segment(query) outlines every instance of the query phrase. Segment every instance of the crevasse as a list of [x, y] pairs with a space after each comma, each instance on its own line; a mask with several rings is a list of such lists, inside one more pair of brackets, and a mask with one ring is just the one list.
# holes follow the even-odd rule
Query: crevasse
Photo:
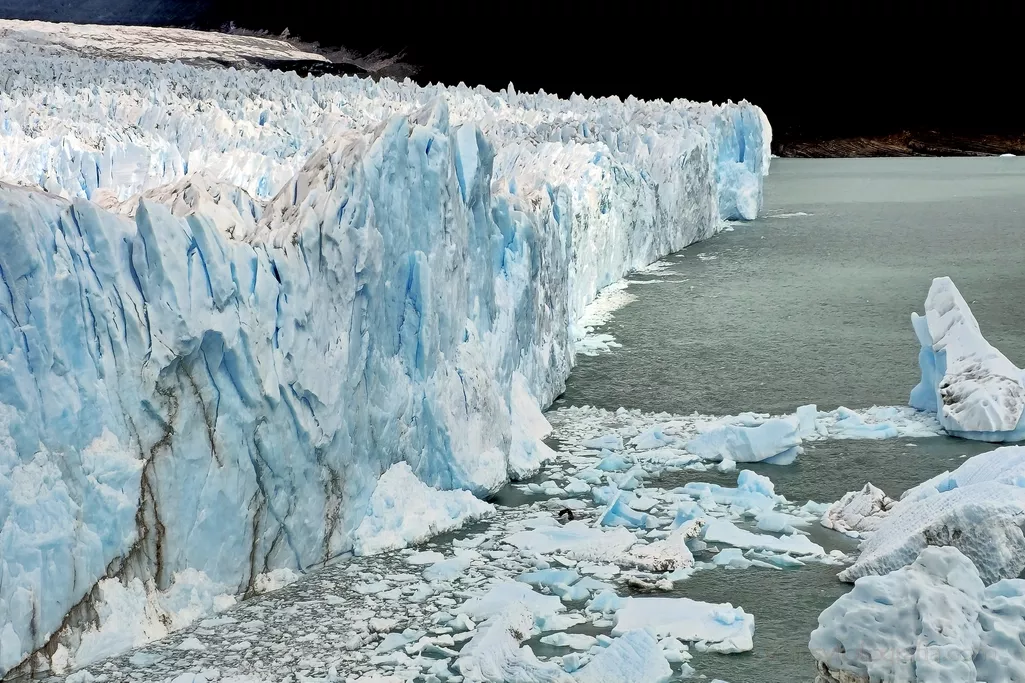
[[279, 567], [305, 568], [348, 551], [377, 480], [390, 465], [405, 460], [426, 484], [487, 494], [538, 464], [544, 451], [532, 426], [561, 389], [572, 365], [573, 324], [599, 289], [660, 256], [715, 233], [724, 218], [754, 217], [768, 165], [769, 126], [760, 109], [746, 103], [722, 105], [583, 99], [400, 83], [58, 57], [7, 54], [0, 78], [0, 180], [0, 203], [0, 666], [0, 672], [33, 665], [59, 642], [74, 643], [103, 577], [139, 578], [152, 590], [166, 589], [187, 568], [244, 593], [259, 573]]

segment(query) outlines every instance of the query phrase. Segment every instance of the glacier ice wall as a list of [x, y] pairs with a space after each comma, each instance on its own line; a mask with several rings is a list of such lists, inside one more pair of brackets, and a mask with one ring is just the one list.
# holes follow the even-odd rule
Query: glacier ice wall
[[722, 218], [752, 217], [768, 162], [769, 128], [760, 110], [746, 103], [726, 106], [556, 97], [339, 78], [11, 54], [0, 77], [0, 239], [0, 612], [0, 672], [38, 663], [29, 656], [74, 641], [104, 578], [139, 579], [151, 590], [166, 590], [177, 573], [189, 568], [244, 593], [258, 574], [277, 567], [304, 568], [348, 551], [378, 477], [393, 463], [406, 461], [425, 484], [487, 494], [546, 454], [536, 437], [541, 408], [560, 393], [573, 361], [570, 328], [597, 291], [631, 270], [718, 230]]

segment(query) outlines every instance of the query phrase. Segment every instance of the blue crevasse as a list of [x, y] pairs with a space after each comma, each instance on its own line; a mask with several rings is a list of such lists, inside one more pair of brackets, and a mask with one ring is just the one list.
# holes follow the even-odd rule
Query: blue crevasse
[[[51, 193], [0, 184], [0, 614], [0, 672], [11, 671], [50, 640], [69, 637], [102, 577], [139, 578], [163, 590], [187, 567], [244, 592], [259, 573], [278, 567], [305, 568], [350, 550], [377, 479], [392, 464], [404, 461], [428, 485], [490, 493], [543, 452], [535, 429], [541, 409], [557, 396], [573, 363], [570, 328], [597, 291], [627, 272], [717, 231], [738, 166], [758, 182], [767, 169], [768, 129], [760, 110], [745, 103], [727, 106], [583, 100], [335, 78], [302, 79], [290, 74], [209, 71], [183, 66], [17, 56], [0, 78], [0, 178], [44, 187]], [[62, 129], [59, 135], [35, 134], [31, 122]], [[55, 105], [42, 114], [33, 106], [43, 94]], [[75, 89], [86, 76], [96, 85], [88, 95]], [[586, 118], [586, 127], [559, 121]]]

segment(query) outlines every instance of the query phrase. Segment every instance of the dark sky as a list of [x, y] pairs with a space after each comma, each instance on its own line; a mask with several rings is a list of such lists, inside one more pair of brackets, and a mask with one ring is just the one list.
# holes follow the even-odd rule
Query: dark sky
[[215, 28], [230, 20], [243, 27], [279, 32], [287, 26], [295, 36], [364, 51], [405, 49], [409, 60], [422, 67], [418, 79], [503, 87], [511, 80], [520, 91], [543, 89], [550, 92], [707, 100], [748, 99], [765, 108], [778, 137], [835, 136], [931, 129], [973, 133], [1025, 133], [1025, 119], [1016, 103], [1022, 80], [1014, 48], [1024, 20], [1022, 9], [982, 11], [982, 5], [965, 2], [910, 3], [890, 10], [830, 0], [811, 3], [706, 1], [590, 3], [561, 1], [539, 2], [416, 3], [363, 0], [358, 3], [219, 0], [0, 0], [1, 16], [115, 23], [165, 24]]

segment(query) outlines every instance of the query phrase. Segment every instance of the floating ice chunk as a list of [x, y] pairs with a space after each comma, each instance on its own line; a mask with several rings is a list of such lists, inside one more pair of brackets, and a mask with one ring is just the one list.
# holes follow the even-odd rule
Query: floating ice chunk
[[567, 483], [564, 487], [564, 491], [568, 494], [573, 495], [577, 495], [589, 493], [592, 487], [589, 484], [578, 478], [570, 477]]
[[257, 576], [254, 582], [253, 591], [258, 594], [261, 594], [281, 589], [299, 580], [300, 575], [288, 568], [281, 568]]
[[573, 521], [560, 526], [539, 528], [515, 533], [502, 540], [522, 551], [546, 554], [560, 552], [574, 559], [597, 562], [614, 561], [636, 542], [634, 535], [624, 528], [603, 529], [591, 527], [581, 521]]
[[784, 534], [792, 534], [797, 532], [794, 524], [801, 525], [804, 520], [784, 513], [769, 511], [764, 511], [756, 514], [756, 528], [761, 531]]
[[725, 548], [713, 557], [712, 561], [716, 566], [729, 567], [739, 569], [744, 569], [750, 567], [752, 563], [749, 559], [745, 558], [741, 549], [737, 548]]
[[645, 629], [660, 637], [669, 636], [688, 642], [704, 641], [709, 651], [725, 653], [750, 651], [753, 645], [754, 619], [740, 608], [734, 608], [730, 603], [720, 604], [704, 603], [685, 598], [643, 598], [631, 597], [625, 599], [623, 606], [616, 610], [612, 635], [619, 635], [638, 629]]
[[468, 491], [443, 491], [427, 486], [415, 475], [407, 463], [401, 462], [391, 466], [379, 479], [368, 504], [366, 515], [356, 531], [353, 552], [358, 555], [370, 555], [422, 542], [440, 533], [459, 528], [466, 523], [494, 514], [494, 506], [478, 499]]
[[613, 433], [580, 442], [582, 447], [599, 450], [622, 451], [624, 447], [623, 437], [618, 434]]
[[795, 414], [798, 420], [798, 435], [801, 439], [817, 435], [816, 420], [818, 413], [817, 406], [813, 404], [808, 404], [797, 408]]
[[631, 548], [628, 556], [636, 565], [648, 570], [656, 572], [670, 572], [691, 567], [694, 563], [694, 558], [686, 543], [688, 539], [695, 538], [702, 532], [703, 520], [694, 520], [672, 531], [668, 537], [650, 544], [636, 545]]
[[193, 651], [206, 649], [206, 645], [197, 638], [195, 637], [189, 637], [182, 641], [175, 649], [180, 650], [193, 650]]
[[653, 636], [642, 629], [625, 633], [612, 641], [608, 646], [600, 650], [587, 665], [578, 671], [574, 676], [576, 683], [663, 683], [671, 678], [672, 670], [659, 644]]
[[750, 470], [742, 470], [738, 475], [737, 486], [738, 491], [745, 491], [759, 494], [771, 498], [775, 498], [774, 485], [769, 477], [758, 474]]
[[587, 612], [609, 613], [621, 609], [626, 603], [627, 598], [622, 598], [616, 594], [613, 590], [603, 590], [591, 599], [584, 608]]
[[427, 632], [413, 629], [406, 629], [400, 633], [396, 632], [388, 633], [381, 641], [374, 651], [377, 654], [382, 654], [394, 651], [418, 640], [424, 636]]
[[744, 557], [753, 561], [759, 561], [780, 568], [796, 568], [805, 566], [805, 563], [785, 553], [774, 553], [770, 552], [749, 550], [744, 555]]
[[1017, 441], [1025, 439], [1025, 423], [1022, 418], [1025, 407], [1025, 387], [1020, 369], [983, 338], [977, 321], [959, 291], [947, 276], [933, 279], [926, 299], [924, 317], [912, 312], [912, 323], [921, 346], [919, 357], [922, 381], [911, 391], [910, 404], [917, 409], [935, 413], [941, 426], [952, 435], [984, 441]]
[[822, 671], [841, 681], [910, 681], [933, 682], [1016, 681], [1025, 678], [1025, 619], [1025, 580], [1006, 579], [985, 588], [974, 563], [953, 547], [928, 547], [911, 564], [883, 576], [858, 578], [852, 591], [839, 599], [819, 615], [818, 627], [811, 635], [809, 646]]
[[719, 518], [710, 520], [706, 527], [703, 538], [708, 543], [723, 543], [744, 549], [765, 550], [784, 553], [793, 553], [799, 555], [826, 555], [825, 550], [819, 545], [813, 542], [803, 535], [797, 534], [778, 537], [765, 534], [758, 534], [741, 529], [728, 520]]
[[1017, 577], [1025, 567], [1025, 535], [1021, 529], [1025, 524], [1025, 489], [992, 481], [956, 488], [918, 500], [902, 501], [892, 508], [887, 517], [860, 547], [860, 554], [856, 562], [838, 575], [842, 581], [853, 581], [862, 576], [888, 573], [913, 562], [925, 547], [932, 545], [949, 545], [957, 548], [975, 563], [984, 582], [991, 584], [1003, 578]]
[[691, 502], [683, 502], [678, 507], [676, 511], [674, 520], [671, 526], [672, 530], [678, 529], [692, 520], [705, 518], [705, 513], [703, 508], [698, 504]]
[[658, 520], [651, 515], [632, 509], [628, 502], [634, 496], [629, 492], [619, 491], [599, 516], [599, 523], [603, 526], [641, 528], [654, 528], [658, 526]]
[[647, 451], [676, 445], [680, 443], [680, 439], [674, 435], [666, 434], [661, 425], [657, 425], [642, 432], [629, 440], [629, 444], [638, 450], [643, 451]]
[[594, 636], [583, 634], [554, 633], [541, 638], [539, 642], [558, 647], [567, 647], [572, 649], [585, 651], [597, 644], [597, 640]]
[[607, 472], [621, 472], [629, 470], [633, 465], [623, 455], [616, 453], [609, 453], [596, 465], [596, 469]]
[[580, 575], [575, 571], [572, 570], [548, 569], [524, 573], [517, 577], [517, 580], [528, 584], [532, 586], [543, 587], [551, 587], [559, 585], [563, 585], [568, 586], [576, 582], [580, 579]]
[[522, 603], [512, 602], [500, 612], [478, 626], [470, 640], [459, 653], [456, 666], [467, 683], [517, 682], [522, 683], [573, 683], [574, 679], [556, 664], [539, 661], [528, 646], [520, 647], [520, 643], [535, 631], [535, 617], [531, 609]]
[[754, 473], [748, 470], [742, 470], [738, 476], [738, 488], [732, 488], [701, 482], [691, 482], [682, 487], [674, 490], [674, 492], [686, 494], [700, 500], [705, 496], [709, 496], [716, 503], [722, 505], [734, 505], [744, 509], [753, 510], [772, 510], [780, 500], [774, 493], [774, 487], [768, 478]]
[[472, 563], [479, 555], [472, 551], [468, 551], [457, 556], [434, 564], [423, 570], [422, 575], [425, 581], [451, 581], [462, 575], [470, 567]]
[[421, 551], [405, 557], [407, 563], [414, 565], [422, 565], [435, 564], [444, 560], [444, 556], [442, 553], [435, 551]]
[[871, 533], [878, 528], [896, 502], [879, 489], [868, 482], [861, 490], [845, 493], [838, 502], [833, 503], [821, 518], [821, 525], [842, 533], [855, 532], [861, 534]]
[[800, 420], [796, 417], [786, 417], [767, 420], [756, 426], [749, 426], [734, 424], [727, 424], [716, 426], [686, 443], [686, 450], [708, 460], [732, 460], [736, 462], [763, 462], [782, 465], [791, 464], [798, 455], [801, 442], [800, 432]]
[[519, 603], [525, 605], [537, 619], [552, 616], [565, 609], [559, 597], [542, 595], [534, 591], [526, 584], [514, 581], [495, 583], [482, 595], [468, 600], [455, 609], [456, 614], [465, 614], [478, 621], [488, 619], [508, 609], [510, 605]]

